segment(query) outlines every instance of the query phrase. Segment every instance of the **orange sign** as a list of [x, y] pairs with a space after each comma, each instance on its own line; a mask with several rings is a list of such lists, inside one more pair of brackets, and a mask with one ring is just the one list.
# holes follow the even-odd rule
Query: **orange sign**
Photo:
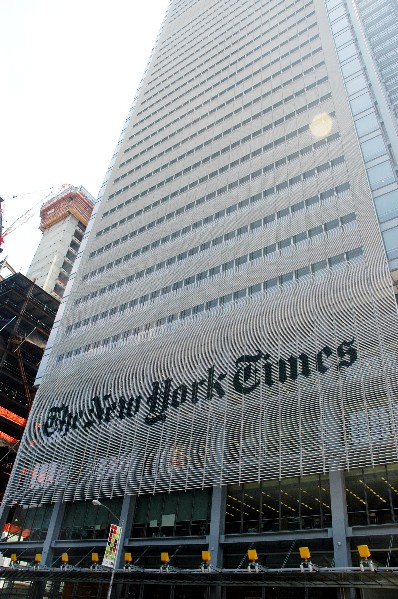
[[11, 436], [1, 431], [0, 432], [0, 439], [1, 439], [10, 443], [17, 443], [18, 441], [18, 439]]
[[9, 410], [5, 408], [0, 406], [0, 416], [17, 424], [23, 427], [26, 425], [27, 419], [20, 416]]

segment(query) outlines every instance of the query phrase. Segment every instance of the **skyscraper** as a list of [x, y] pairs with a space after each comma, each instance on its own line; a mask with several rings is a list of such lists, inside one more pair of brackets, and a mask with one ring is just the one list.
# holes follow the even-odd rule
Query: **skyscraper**
[[[393, 286], [398, 274], [398, 200], [396, 123], [392, 104], [384, 93], [366, 40], [349, 1], [173, 0], [170, 6], [82, 243], [78, 270], [71, 276], [40, 372], [42, 382], [6, 496], [19, 520], [29, 519], [29, 529], [48, 530], [44, 559], [51, 565], [73, 538], [76, 561], [107, 535], [107, 511], [91, 505], [92, 498], [103, 498], [124, 523], [124, 548], [151, 545], [139, 564], [154, 565], [160, 548], [183, 546], [174, 563], [182, 568], [193, 564], [201, 549], [211, 547], [213, 564], [236, 569], [247, 547], [255, 545], [270, 567], [299, 563], [291, 542], [312, 544], [322, 565], [349, 566], [356, 547], [373, 531], [381, 560], [387, 559], [390, 539], [378, 525], [386, 523], [389, 535], [397, 533], [398, 487], [397, 309]], [[55, 549], [47, 540], [58, 538]]]
[[41, 221], [40, 228], [43, 232], [43, 236], [34, 256], [27, 275], [46, 291], [58, 299], [62, 298], [66, 286], [82, 241], [86, 227], [93, 209], [94, 199], [83, 187], [76, 187], [72, 185], [64, 185], [60, 191], [43, 204], [40, 211]]

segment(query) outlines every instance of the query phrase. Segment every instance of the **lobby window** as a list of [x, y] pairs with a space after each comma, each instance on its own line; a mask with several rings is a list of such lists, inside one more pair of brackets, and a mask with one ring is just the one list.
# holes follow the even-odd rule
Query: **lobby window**
[[187, 536], [204, 535], [208, 533], [211, 503], [211, 493], [209, 489], [166, 494], [146, 495], [137, 496], [131, 535], [133, 538], [175, 536]]
[[391, 464], [372, 468], [359, 469], [353, 470], [346, 474], [346, 492], [349, 526], [365, 525], [386, 524], [396, 522], [398, 518], [398, 466], [395, 464]]
[[[115, 519], [105, 508], [98, 506], [94, 506], [91, 501], [80, 501], [78, 502], [70, 502], [66, 504], [64, 516], [61, 527], [59, 539], [63, 540], [70, 539], [107, 539], [110, 525]], [[101, 503], [112, 510], [118, 516], [121, 511], [122, 501], [121, 497], [116, 499], [101, 499]]]
[[1, 540], [8, 542], [39, 541], [43, 541], [46, 537], [47, 532], [50, 519], [53, 508], [53, 504], [49, 504], [36, 507], [25, 508], [20, 506], [16, 508], [11, 521], [5, 525], [4, 529], [5, 537]]
[[321, 475], [287, 478], [280, 481], [272, 480], [259, 483], [247, 483], [243, 485], [232, 485], [228, 487], [225, 526], [225, 534], [246, 534], [320, 528], [325, 528], [331, 525], [329, 482], [327, 476]]

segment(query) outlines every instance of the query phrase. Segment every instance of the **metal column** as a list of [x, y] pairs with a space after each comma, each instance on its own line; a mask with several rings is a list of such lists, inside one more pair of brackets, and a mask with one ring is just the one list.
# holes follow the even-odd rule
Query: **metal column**
[[121, 542], [122, 544], [121, 550], [119, 551], [117, 563], [115, 565], [116, 569], [123, 568], [124, 566], [124, 548], [126, 540], [130, 537], [133, 520], [136, 499], [136, 495], [124, 495], [120, 516], [120, 521], [123, 525]]
[[[220, 542], [221, 538], [224, 533], [227, 490], [227, 486], [214, 486], [212, 493], [210, 531], [208, 537], [208, 544], [211, 555], [211, 564], [215, 567], [222, 567], [223, 563], [223, 548]], [[222, 589], [219, 587], [208, 587], [210, 599], [221, 599], [222, 593]]]
[[[348, 520], [344, 471], [331, 471], [329, 474], [332, 521], [332, 531], [335, 567], [348, 567], [352, 566], [350, 546], [350, 541], [347, 535]], [[348, 588], [346, 589], [339, 589], [339, 599], [355, 599], [356, 595], [355, 589]]]
[[222, 567], [222, 547], [220, 544], [220, 536], [224, 534], [224, 528], [226, 504], [226, 493], [227, 489], [226, 486], [215, 486], [214, 485], [212, 495], [210, 531], [208, 537], [209, 549], [211, 553], [211, 564], [216, 567]]
[[42, 565], [45, 565], [51, 567], [53, 558], [53, 554], [52, 545], [53, 541], [57, 540], [60, 531], [64, 513], [65, 507], [65, 503], [61, 502], [54, 503], [54, 505], [49, 524], [47, 534], [45, 540], [43, 544], [42, 555]]

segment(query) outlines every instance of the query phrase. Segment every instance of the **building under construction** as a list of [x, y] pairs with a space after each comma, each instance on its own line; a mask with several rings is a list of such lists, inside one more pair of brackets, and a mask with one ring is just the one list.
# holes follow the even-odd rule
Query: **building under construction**
[[40, 226], [43, 236], [28, 271], [27, 276], [46, 291], [58, 299], [62, 298], [87, 225], [94, 206], [94, 199], [84, 187], [76, 187], [72, 185], [64, 185], [61, 191], [44, 203], [40, 211], [41, 222]]
[[3, 495], [17, 450], [35, 394], [34, 382], [39, 364], [60, 302], [19, 272], [0, 280], [0, 426], [0, 498]]

